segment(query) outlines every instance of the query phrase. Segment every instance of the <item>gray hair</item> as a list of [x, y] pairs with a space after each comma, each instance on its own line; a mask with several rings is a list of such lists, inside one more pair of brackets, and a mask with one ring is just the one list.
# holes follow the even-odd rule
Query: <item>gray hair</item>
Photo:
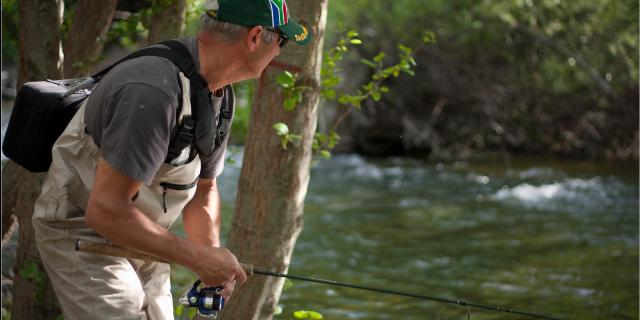
[[[246, 31], [247, 27], [235, 24], [220, 21], [216, 19], [206, 13], [201, 16], [201, 29], [202, 31], [221, 36], [224, 39], [228, 41], [236, 41], [242, 37]], [[276, 40], [276, 36], [277, 36], [275, 32], [263, 32], [262, 38], [265, 43], [269, 44]]]

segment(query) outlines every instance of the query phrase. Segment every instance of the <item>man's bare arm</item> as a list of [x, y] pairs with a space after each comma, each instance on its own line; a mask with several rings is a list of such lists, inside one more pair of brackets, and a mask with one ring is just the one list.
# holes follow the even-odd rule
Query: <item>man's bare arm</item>
[[236, 280], [242, 283], [246, 281], [246, 276], [234, 255], [224, 248], [214, 248], [177, 237], [150, 219], [133, 205], [132, 199], [139, 188], [141, 183], [123, 174], [101, 158], [98, 164], [93, 188], [87, 206], [85, 220], [88, 226], [112, 242], [126, 248], [150, 254], [159, 258], [184, 265], [196, 272], [202, 281], [208, 285], [218, 285], [225, 284], [225, 295], [230, 295], [233, 288], [231, 284]]
[[189, 240], [207, 246], [220, 247], [220, 225], [221, 221], [220, 208], [220, 196], [217, 186], [216, 179], [199, 179], [196, 192], [194, 197], [185, 207], [183, 213], [183, 220], [184, 228]]

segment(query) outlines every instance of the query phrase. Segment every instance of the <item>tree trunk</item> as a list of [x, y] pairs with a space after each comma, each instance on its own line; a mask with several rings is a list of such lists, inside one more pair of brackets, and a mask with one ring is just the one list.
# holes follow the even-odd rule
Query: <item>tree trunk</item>
[[147, 26], [149, 31], [147, 39], [147, 44], [152, 44], [171, 39], [178, 38], [182, 35], [185, 27], [185, 18], [187, 6], [186, 0], [173, 0], [169, 5], [160, 4], [161, 7], [156, 9], [156, 13], [147, 19]]
[[[46, 78], [61, 79], [62, 75], [61, 65], [62, 55], [59, 32], [42, 32], [46, 30], [58, 30], [62, 24], [63, 4], [62, 0], [51, 1], [41, 0], [18, 1], [19, 19], [19, 67], [16, 88], [29, 81], [36, 80], [42, 80]], [[4, 173], [13, 171], [17, 165], [9, 161], [3, 170], [2, 188], [3, 192], [2, 211], [2, 245], [8, 240], [17, 223], [16, 209], [16, 191], [18, 187], [18, 182], [23, 180], [23, 176], [8, 175]]]
[[[259, 80], [251, 115], [241, 174], [239, 179], [235, 213], [232, 223], [228, 247], [241, 261], [279, 272], [287, 272], [295, 243], [303, 225], [303, 204], [308, 185], [312, 155], [312, 142], [316, 129], [320, 74], [324, 31], [326, 20], [327, 0], [291, 1], [289, 7], [296, 17], [307, 21], [314, 32], [314, 41], [305, 48], [292, 44], [282, 50], [279, 60], [272, 62]], [[254, 277], [237, 291], [222, 313], [222, 319], [271, 319], [284, 284], [284, 279], [272, 277]], [[300, 74], [299, 78], [303, 84], [313, 89], [305, 92], [303, 101], [294, 111], [286, 111], [283, 107], [283, 94], [275, 80], [276, 76], [285, 70]], [[291, 132], [302, 135], [301, 142], [284, 150], [272, 126], [277, 122], [287, 123]]]
[[92, 71], [93, 67], [103, 51], [103, 47], [115, 10], [118, 0], [103, 0], [99, 1], [91, 0], [80, 0], [77, 4], [74, 18], [69, 35], [64, 44], [64, 75], [67, 79], [89, 75]]
[[[13, 285], [12, 319], [55, 319], [60, 313], [52, 288], [41, 264], [36, 247], [31, 221], [34, 202], [40, 192], [44, 174], [32, 174], [10, 160], [5, 166], [3, 173], [3, 214], [15, 214], [20, 225]], [[60, 79], [61, 75], [62, 56], [59, 30], [62, 22], [63, 8], [63, 0], [24, 0], [19, 2], [19, 49], [20, 59], [18, 75], [18, 86], [28, 81], [49, 78]], [[21, 276], [21, 271], [27, 270], [29, 266], [37, 267], [29, 275]]]

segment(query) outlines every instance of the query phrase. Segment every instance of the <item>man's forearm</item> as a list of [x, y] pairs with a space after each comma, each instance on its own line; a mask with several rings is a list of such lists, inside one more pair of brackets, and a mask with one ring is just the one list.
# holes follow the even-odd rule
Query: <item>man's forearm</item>
[[93, 202], [87, 211], [86, 223], [98, 233], [111, 242], [136, 251], [147, 253], [162, 259], [191, 267], [197, 259], [197, 254], [193, 245], [188, 241], [173, 234], [154, 222], [134, 206], [126, 204], [116, 207], [112, 203], [108, 205], [99, 200]]
[[220, 247], [220, 227], [221, 223], [220, 206], [220, 196], [216, 185], [215, 180], [202, 182], [198, 184], [198, 189], [194, 197], [183, 210], [183, 220], [184, 228], [189, 240], [202, 245]]

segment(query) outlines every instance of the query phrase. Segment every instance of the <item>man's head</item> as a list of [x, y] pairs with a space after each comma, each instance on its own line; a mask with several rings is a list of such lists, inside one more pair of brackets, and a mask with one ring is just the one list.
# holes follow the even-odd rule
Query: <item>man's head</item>
[[206, 0], [204, 6], [206, 11], [206, 15], [218, 21], [249, 28], [257, 26], [261, 26], [279, 33], [281, 37], [295, 42], [300, 45], [304, 45], [311, 41], [312, 36], [308, 28], [296, 22], [289, 19], [289, 11], [285, 0]]
[[[227, 59], [225, 63], [226, 68], [233, 64], [233, 76], [228, 80], [235, 82], [259, 77], [270, 62], [280, 53], [280, 48], [288, 42], [295, 42], [300, 45], [304, 45], [310, 42], [312, 38], [311, 32], [305, 27], [289, 19], [289, 13], [285, 0], [206, 0], [205, 5], [206, 12], [202, 17], [202, 25], [200, 39], [206, 47], [212, 49], [204, 51], [209, 61], [218, 59], [223, 52], [211, 45], [213, 38], [222, 41], [224, 51], [232, 53], [231, 60]], [[220, 73], [220, 68], [216, 71]]]

